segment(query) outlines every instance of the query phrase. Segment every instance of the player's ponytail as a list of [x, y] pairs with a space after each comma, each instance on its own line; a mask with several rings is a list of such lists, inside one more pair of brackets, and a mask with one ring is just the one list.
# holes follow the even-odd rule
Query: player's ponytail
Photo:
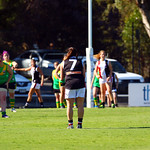
[[67, 52], [66, 56], [62, 59], [64, 60], [68, 59], [72, 56], [76, 56], [77, 57], [78, 56], [78, 52], [76, 48], [72, 47], [71, 47], [66, 50]]

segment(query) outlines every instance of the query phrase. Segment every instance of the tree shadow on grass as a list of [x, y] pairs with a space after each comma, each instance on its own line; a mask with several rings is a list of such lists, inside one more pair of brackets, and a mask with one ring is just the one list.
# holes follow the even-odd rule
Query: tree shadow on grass
[[105, 129], [109, 130], [108, 129], [112, 130], [111, 129], [115, 130], [113, 129], [150, 129], [150, 127], [117, 127], [119, 128], [115, 127], [117, 128], [113, 127], [109, 127], [107, 128], [84, 128], [82, 129], [87, 129], [88, 130], [93, 129], [97, 130], [101, 129], [105, 130]]

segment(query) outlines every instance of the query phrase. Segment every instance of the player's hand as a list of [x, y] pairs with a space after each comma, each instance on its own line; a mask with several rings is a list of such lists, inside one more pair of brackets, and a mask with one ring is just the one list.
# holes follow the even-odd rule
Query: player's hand
[[109, 83], [110, 77], [107, 77], [106, 81], [107, 79], [107, 83], [108, 81]]

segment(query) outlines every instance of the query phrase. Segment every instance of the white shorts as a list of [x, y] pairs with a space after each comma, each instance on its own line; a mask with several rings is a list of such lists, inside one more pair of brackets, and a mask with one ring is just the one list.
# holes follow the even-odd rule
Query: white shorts
[[40, 84], [38, 83], [32, 83], [31, 88], [38, 89], [40, 89]]
[[[107, 79], [108, 78], [99, 78], [99, 84], [102, 84], [107, 83]], [[108, 82], [110, 83], [111, 81], [110, 79]]]
[[[112, 92], [113, 93], [117, 93], [117, 89], [113, 89]], [[108, 95], [108, 91], [106, 89], [106, 95]]]
[[85, 88], [80, 88], [82, 89], [75, 89], [69, 90], [71, 89], [65, 89], [65, 99], [72, 98], [82, 97], [83, 99], [85, 96]]

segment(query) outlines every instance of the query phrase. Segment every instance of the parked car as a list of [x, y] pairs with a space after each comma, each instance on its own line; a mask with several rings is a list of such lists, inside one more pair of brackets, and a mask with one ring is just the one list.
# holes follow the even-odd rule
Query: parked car
[[[140, 75], [135, 73], [127, 72], [125, 68], [116, 60], [114, 59], [110, 59], [106, 58], [107, 60], [111, 62], [113, 70], [117, 76], [119, 80], [118, 91], [119, 94], [128, 94], [128, 83], [140, 83], [144, 82], [144, 78]], [[93, 69], [97, 60], [95, 59], [93, 59], [93, 65], [92, 63]], [[82, 60], [86, 65], [86, 57]]]
[[[37, 65], [42, 69], [44, 76], [48, 77], [51, 76], [52, 72], [53, 68], [54, 70], [53, 63], [56, 61], [61, 62], [63, 58], [65, 53], [63, 53], [58, 50], [53, 50], [41, 49], [39, 50], [29, 50], [24, 52], [14, 59], [18, 64], [18, 68], [28, 68], [30, 66], [31, 58], [33, 57], [37, 58]], [[21, 71], [23, 72], [18, 72], [21, 74], [27, 77], [31, 77], [31, 76], [29, 71], [25, 72]]]
[[24, 94], [29, 92], [31, 85], [31, 81], [29, 80], [23, 76], [19, 74], [15, 73], [15, 75], [17, 86], [15, 90], [15, 93], [18, 94]]

